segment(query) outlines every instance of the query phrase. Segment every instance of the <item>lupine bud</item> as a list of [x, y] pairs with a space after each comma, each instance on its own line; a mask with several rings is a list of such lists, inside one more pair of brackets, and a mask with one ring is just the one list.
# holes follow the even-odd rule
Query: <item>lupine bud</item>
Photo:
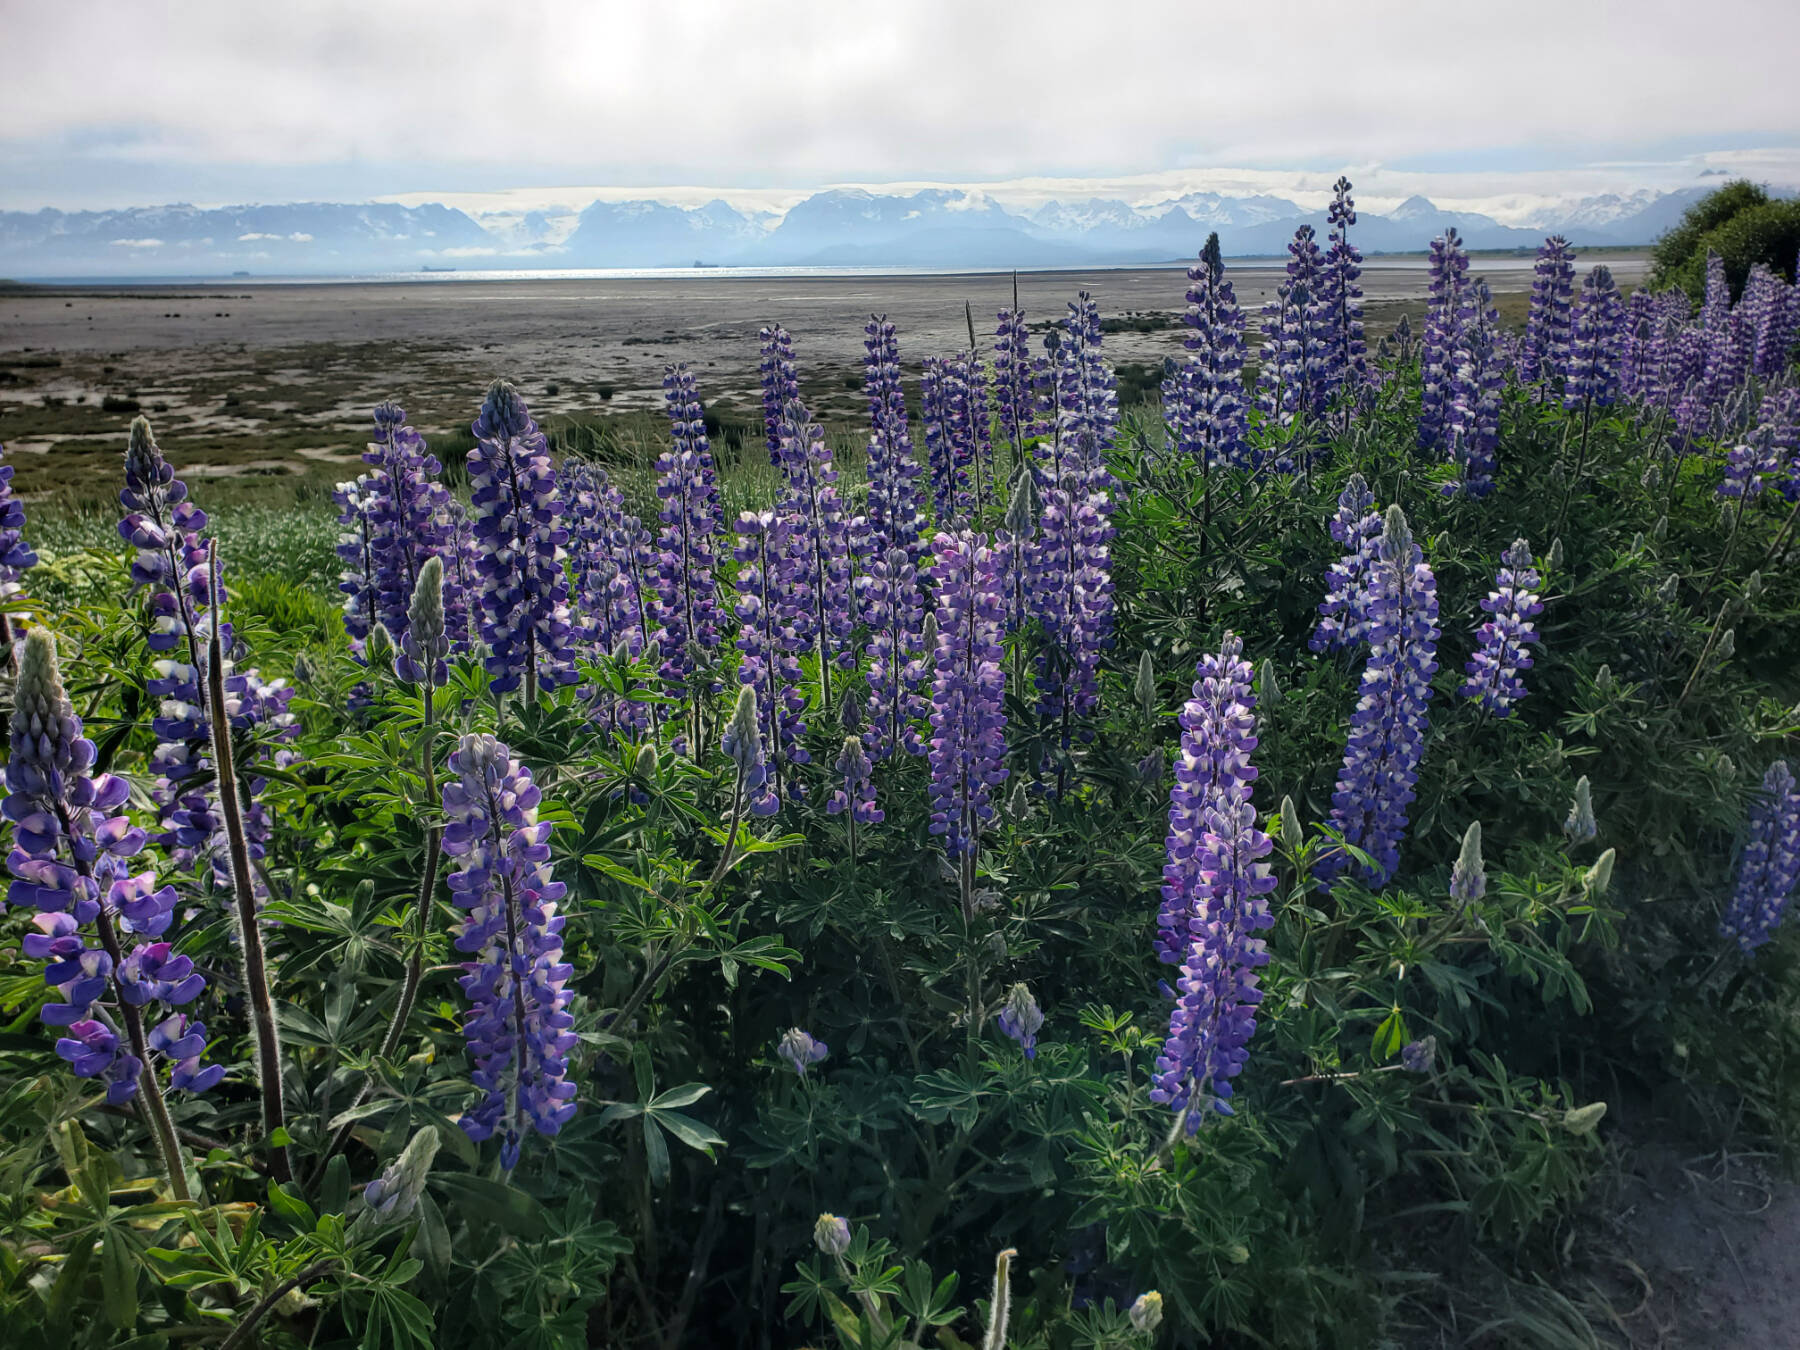
[[851, 1233], [846, 1219], [824, 1212], [817, 1219], [814, 1231], [814, 1243], [822, 1253], [835, 1258], [842, 1257], [851, 1245]]
[[1644, 470], [1640, 480], [1641, 486], [1647, 491], [1655, 492], [1660, 486], [1662, 477], [1660, 465], [1652, 463]]
[[1727, 784], [1735, 779], [1737, 771], [1735, 763], [1729, 755], [1720, 753], [1717, 763], [1720, 776]]
[[1572, 805], [1563, 827], [1565, 833], [1572, 842], [1584, 842], [1593, 840], [1597, 834], [1597, 824], [1591, 800], [1591, 790], [1589, 778], [1583, 775], [1576, 784]]
[[752, 803], [751, 809], [759, 814], [771, 814], [779, 803], [760, 809], [764, 802], [763, 788], [767, 775], [755, 689], [745, 685], [740, 691], [733, 715], [722, 734], [721, 747], [726, 757], [735, 767], [741, 779], [746, 799]]
[[1481, 848], [1481, 824], [1477, 821], [1471, 823], [1463, 838], [1459, 855], [1453, 867], [1449, 888], [1451, 898], [1464, 905], [1480, 900], [1485, 893], [1486, 879]]
[[1128, 1319], [1134, 1330], [1146, 1334], [1153, 1333], [1160, 1325], [1163, 1319], [1163, 1299], [1158, 1291], [1148, 1291], [1133, 1301], [1127, 1313]]
[[1742, 598], [1747, 602], [1753, 602], [1760, 597], [1764, 584], [1763, 578], [1760, 571], [1753, 571], [1745, 581], [1742, 592]]
[[407, 630], [400, 643], [400, 653], [395, 660], [396, 676], [409, 682], [425, 681], [435, 686], [442, 685], [447, 677], [447, 659], [450, 647], [445, 614], [442, 560], [433, 554], [420, 567], [409, 606]]
[[1671, 573], [1660, 585], [1657, 592], [1657, 598], [1663, 605], [1670, 606], [1675, 604], [1679, 595], [1680, 579], [1678, 575]]
[[1587, 871], [1584, 878], [1584, 888], [1594, 894], [1604, 894], [1610, 886], [1615, 860], [1615, 849], [1607, 848]]
[[1431, 1072], [1435, 1061], [1437, 1044], [1435, 1036], [1428, 1036], [1406, 1044], [1401, 1050], [1400, 1061], [1404, 1071], [1423, 1074]]
[[1667, 515], [1660, 516], [1652, 530], [1653, 537], [1659, 542], [1665, 541], [1668, 534], [1669, 524]]
[[1551, 572], [1560, 572], [1564, 558], [1564, 548], [1560, 536], [1554, 539], [1545, 557], [1546, 569]]
[[777, 1047], [778, 1055], [789, 1063], [799, 1077], [804, 1078], [810, 1067], [826, 1059], [829, 1053], [828, 1046], [800, 1028], [791, 1028], [781, 1037]]
[[635, 756], [632, 771], [635, 777], [647, 781], [653, 780], [658, 772], [658, 752], [655, 743], [647, 741], [639, 747]]
[[1134, 686], [1134, 692], [1146, 722], [1155, 723], [1160, 703], [1153, 657], [1147, 648], [1140, 656]]
[[1593, 681], [1596, 692], [1604, 696], [1610, 694], [1615, 686], [1615, 680], [1610, 668], [1610, 664], [1603, 663], [1596, 673]]
[[1735, 629], [1726, 629], [1718, 640], [1715, 650], [1715, 660], [1721, 664], [1729, 660], [1735, 652]]
[[1644, 552], [1646, 541], [1645, 536], [1641, 531], [1635, 533], [1630, 545], [1628, 552], [1632, 554], [1640, 554]]
[[1607, 1112], [1608, 1104], [1601, 1100], [1567, 1111], [1562, 1119], [1563, 1126], [1573, 1134], [1584, 1135], [1591, 1134]]
[[433, 1160], [439, 1148], [438, 1130], [427, 1124], [414, 1134], [398, 1159], [365, 1187], [364, 1199], [373, 1220], [379, 1224], [398, 1222], [408, 1217], [416, 1207], [425, 1187]]
[[1031, 802], [1025, 781], [1021, 779], [1016, 784], [1006, 803], [1005, 812], [1008, 818], [1016, 825], [1024, 822], [1031, 814]]
[[1283, 846], [1290, 851], [1296, 851], [1304, 844], [1304, 832], [1297, 811], [1291, 797], [1284, 796], [1280, 808], [1280, 829]]
[[1277, 702], [1281, 697], [1281, 690], [1278, 682], [1276, 670], [1272, 659], [1265, 658], [1260, 667], [1257, 690], [1259, 702], [1266, 706]]
[[1019, 1044], [1027, 1059], [1035, 1059], [1037, 1034], [1046, 1019], [1026, 984], [1016, 982], [1010, 990], [1006, 1004], [997, 1019], [1000, 1030]]

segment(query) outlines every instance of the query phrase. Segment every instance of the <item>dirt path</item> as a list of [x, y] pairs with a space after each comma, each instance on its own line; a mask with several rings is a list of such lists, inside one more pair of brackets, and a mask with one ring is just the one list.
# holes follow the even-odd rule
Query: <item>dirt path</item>
[[1792, 1350], [1800, 1345], [1800, 1186], [1772, 1175], [1769, 1156], [1722, 1153], [1688, 1156], [1669, 1144], [1650, 1142], [1633, 1151], [1610, 1221], [1618, 1236], [1626, 1278], [1638, 1283], [1637, 1297], [1610, 1298], [1618, 1314], [1618, 1344], [1637, 1350], [1693, 1346], [1717, 1350]]

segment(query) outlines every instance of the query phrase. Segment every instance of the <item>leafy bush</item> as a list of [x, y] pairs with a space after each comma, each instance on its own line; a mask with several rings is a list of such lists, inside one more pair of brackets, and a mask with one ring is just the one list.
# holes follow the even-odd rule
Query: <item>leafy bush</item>
[[1706, 260], [1710, 252], [1722, 256], [1733, 298], [1739, 296], [1752, 267], [1760, 262], [1791, 283], [1796, 279], [1794, 269], [1800, 254], [1800, 200], [1771, 200], [1764, 189], [1745, 180], [1734, 180], [1688, 208], [1681, 222], [1658, 241], [1653, 252], [1653, 280], [1656, 285], [1681, 287], [1697, 304], [1704, 296]]

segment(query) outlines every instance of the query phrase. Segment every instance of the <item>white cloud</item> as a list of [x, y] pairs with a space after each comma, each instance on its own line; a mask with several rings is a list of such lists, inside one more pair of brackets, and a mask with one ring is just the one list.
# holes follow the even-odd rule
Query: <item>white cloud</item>
[[151, 249], [163, 247], [163, 240], [154, 238], [143, 238], [129, 239], [123, 238], [110, 241], [111, 246], [122, 247], [132, 249]]
[[311, 242], [315, 236], [309, 233], [296, 231], [291, 233], [287, 237], [289, 241], [296, 242]]
[[249, 232], [237, 236], [238, 242], [248, 242], [279, 239], [280, 235], [260, 232]]
[[14, 10], [9, 19], [9, 86], [0, 160], [59, 152], [81, 162], [177, 167], [401, 165], [413, 181], [516, 183], [563, 173], [615, 185], [760, 181], [765, 192], [838, 180], [1082, 178], [1178, 168], [1414, 161], [1553, 165], [1666, 145], [1800, 143], [1800, 101], [1792, 96], [1792, 54], [1800, 42], [1800, 6], [1758, 0], [1709, 0], [1701, 37], [1678, 6], [1529, 0], [1460, 7], [1433, 0], [1372, 0], [1356, 8], [1302, 7], [1277, 24], [1264, 8], [1140, 0], [1125, 22], [1085, 0], [906, 0], [882, 8], [800, 0], [772, 9], [725, 0], [520, 0], [500, 11], [482, 0], [314, 0], [306, 5], [244, 7], [239, 0], [95, 0]]

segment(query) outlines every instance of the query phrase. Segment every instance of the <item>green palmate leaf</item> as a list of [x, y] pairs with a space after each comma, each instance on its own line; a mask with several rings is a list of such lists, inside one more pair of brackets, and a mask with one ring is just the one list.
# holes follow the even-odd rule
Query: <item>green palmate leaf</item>
[[464, 1174], [433, 1171], [427, 1185], [441, 1192], [458, 1213], [492, 1224], [517, 1237], [536, 1238], [546, 1235], [549, 1229], [548, 1221], [539, 1203], [527, 1193], [507, 1183]]
[[101, 1243], [100, 1263], [103, 1304], [108, 1318], [114, 1326], [122, 1329], [134, 1326], [138, 1315], [138, 1282], [139, 1268], [137, 1252], [120, 1228], [108, 1226]]

